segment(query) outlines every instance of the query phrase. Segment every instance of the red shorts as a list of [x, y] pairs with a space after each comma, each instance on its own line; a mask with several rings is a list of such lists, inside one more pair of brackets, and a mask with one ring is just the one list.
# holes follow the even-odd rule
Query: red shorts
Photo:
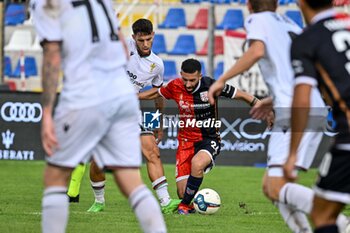
[[208, 138], [198, 142], [191, 142], [187, 141], [179, 140], [179, 144], [176, 155], [176, 181], [181, 181], [179, 180], [187, 179], [191, 173], [191, 162], [193, 157], [201, 150], [205, 150], [211, 155], [212, 161], [205, 170], [209, 169], [210, 170], [214, 164], [215, 158], [220, 152], [221, 145], [219, 139], [212, 138]]

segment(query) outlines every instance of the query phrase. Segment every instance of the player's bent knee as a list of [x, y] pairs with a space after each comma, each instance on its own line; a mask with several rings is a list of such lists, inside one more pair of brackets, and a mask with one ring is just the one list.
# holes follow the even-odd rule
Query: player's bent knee
[[191, 162], [191, 166], [192, 168], [194, 167], [198, 169], [202, 169], [203, 170], [210, 164], [211, 160], [206, 160], [208, 159], [199, 156], [195, 156], [195, 158], [194, 156]]

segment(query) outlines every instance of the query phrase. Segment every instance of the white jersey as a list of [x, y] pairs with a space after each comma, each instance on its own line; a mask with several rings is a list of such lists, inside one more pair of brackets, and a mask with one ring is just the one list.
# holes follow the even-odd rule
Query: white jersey
[[149, 56], [145, 57], [140, 56], [137, 50], [136, 42], [131, 38], [127, 43], [130, 54], [130, 59], [127, 65], [127, 72], [130, 79], [135, 88], [135, 91], [138, 93], [143, 88], [151, 84], [153, 87], [158, 87], [162, 86], [163, 82], [164, 70], [164, 65], [162, 59], [152, 52]]
[[133, 93], [132, 86], [127, 78], [125, 70], [126, 58], [124, 49], [117, 35], [118, 23], [113, 11], [111, 0], [104, 0], [96, 1], [88, 0], [84, 1], [80, 0], [73, 1], [69, 0], [51, 0], [53, 7], [46, 6], [47, 0], [31, 0], [31, 8], [35, 27], [38, 35], [41, 41], [58, 41], [62, 42], [62, 66], [64, 78], [63, 85], [63, 89], [60, 96], [59, 105], [69, 109], [74, 109], [97, 105], [105, 101], [117, 98], [123, 95]]
[[[295, 24], [292, 20], [285, 16], [272, 12], [253, 13], [245, 20], [245, 26], [247, 33], [247, 40], [258, 40], [263, 42], [265, 46], [265, 55], [259, 62], [262, 75], [266, 83], [273, 98], [275, 109], [284, 109], [282, 112], [283, 116], [276, 113], [276, 118], [290, 118], [290, 113], [285, 110], [291, 108], [295, 80], [291, 64], [290, 51], [292, 37], [301, 33], [301, 28]], [[318, 90], [315, 87], [312, 92], [312, 96], [311, 107], [324, 107], [324, 103]], [[317, 111], [316, 115], [322, 115]]]

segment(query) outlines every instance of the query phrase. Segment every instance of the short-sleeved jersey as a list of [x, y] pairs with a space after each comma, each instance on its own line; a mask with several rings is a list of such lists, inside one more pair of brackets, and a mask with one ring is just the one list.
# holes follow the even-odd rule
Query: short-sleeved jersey
[[[276, 109], [276, 118], [290, 118], [290, 113], [287, 109], [291, 108], [294, 84], [294, 76], [290, 61], [290, 50], [292, 38], [301, 33], [301, 28], [290, 19], [287, 17], [274, 12], [262, 12], [252, 14], [245, 20], [245, 27], [247, 31], [247, 41], [258, 40], [263, 42], [265, 46], [265, 56], [258, 62], [264, 79], [273, 97], [274, 106]], [[314, 97], [313, 106], [325, 106], [317, 89], [315, 89], [312, 93]], [[281, 110], [281, 108], [285, 109], [287, 110]]]
[[89, 106], [97, 105], [102, 102], [113, 99], [125, 94], [133, 93], [133, 89], [125, 73], [126, 58], [124, 49], [117, 35], [118, 23], [113, 11], [111, 0], [55, 0], [49, 1], [53, 4], [49, 7], [46, 0], [31, 0], [30, 4], [36, 30], [41, 42], [50, 41], [57, 42], [61, 42], [62, 48], [61, 52], [63, 76], [64, 76], [63, 87], [60, 97], [59, 105], [63, 105], [67, 108], [71, 109], [82, 108]]
[[[338, 14], [332, 10], [327, 10], [315, 17], [320, 19], [310, 26], [299, 36], [292, 42], [291, 56], [297, 84], [304, 83], [323, 88], [328, 92], [324, 93], [331, 98], [333, 103], [333, 115], [336, 122], [336, 130], [340, 132], [337, 136], [336, 141], [342, 143], [350, 143], [350, 114], [347, 116], [340, 103], [344, 103], [347, 110], [350, 106], [350, 16], [343, 14]], [[320, 75], [324, 70], [326, 75]]]
[[[179, 140], [191, 141], [195, 142], [200, 141], [204, 138], [213, 138], [220, 139], [219, 132], [219, 128], [214, 126], [217, 119], [217, 105], [211, 105], [208, 101], [208, 91], [210, 87], [214, 82], [214, 80], [208, 77], [202, 77], [198, 85], [192, 93], [188, 92], [185, 88], [182, 78], [175, 79], [170, 82], [164, 87], [158, 89], [160, 95], [167, 99], [173, 99], [177, 104], [179, 111], [179, 120], [185, 124], [179, 127]], [[220, 95], [229, 98], [234, 98], [236, 91], [235, 87], [226, 84]], [[204, 122], [208, 123], [202, 127], [196, 127], [201, 125], [190, 124], [194, 122]]]
[[140, 56], [137, 50], [136, 42], [132, 39], [127, 41], [128, 47], [130, 54], [130, 59], [127, 65], [127, 72], [129, 77], [131, 81], [134, 86], [137, 93], [143, 88], [151, 84], [153, 87], [158, 87], [162, 86], [163, 82], [164, 70], [164, 65], [162, 59], [152, 52], [149, 56], [144, 57]]

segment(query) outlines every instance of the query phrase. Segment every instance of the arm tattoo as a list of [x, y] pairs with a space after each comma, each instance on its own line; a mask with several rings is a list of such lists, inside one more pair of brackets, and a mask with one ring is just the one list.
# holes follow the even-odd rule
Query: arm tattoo
[[44, 45], [44, 52], [42, 72], [43, 73], [42, 82], [43, 91], [42, 96], [42, 103], [43, 107], [53, 107], [55, 101], [58, 83], [60, 68], [60, 61], [61, 57], [60, 50], [60, 44], [56, 42], [49, 42]]

